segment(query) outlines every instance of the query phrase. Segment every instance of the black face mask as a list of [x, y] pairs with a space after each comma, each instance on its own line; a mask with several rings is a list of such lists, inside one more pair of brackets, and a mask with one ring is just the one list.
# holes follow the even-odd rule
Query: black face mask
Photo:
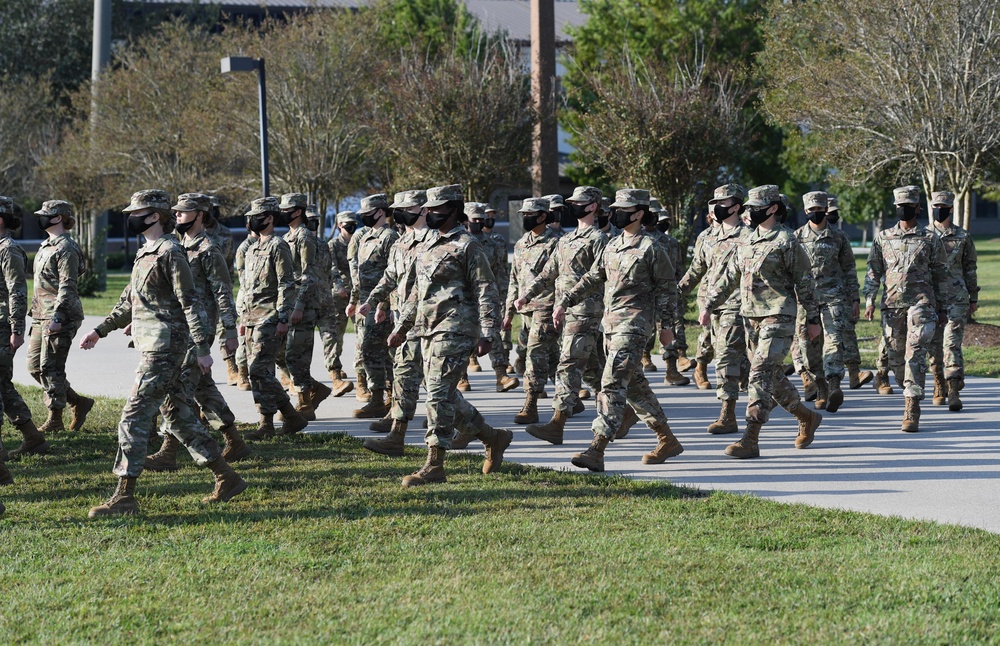
[[911, 221], [915, 219], [917, 215], [917, 205], [904, 204], [902, 205], [897, 205], [896, 210], [897, 218], [902, 221]]
[[809, 221], [815, 224], [819, 225], [827, 216], [827, 212], [821, 211], [807, 213], [807, 217]]
[[356, 223], [346, 223], [340, 226], [346, 233], [351, 234], [355, 232], [357, 227]]
[[610, 217], [607, 215], [598, 215], [596, 219], [598, 229], [603, 229], [607, 227], [610, 221]]
[[184, 235], [192, 228], [194, 224], [194, 220], [184, 223], [179, 222], [175, 225], [175, 229], [179, 235]]
[[548, 214], [544, 213], [537, 213], [539, 214], [527, 216], [529, 215], [522, 216], [523, 231], [527, 232], [532, 230], [538, 226], [547, 222]]
[[426, 221], [428, 228], [438, 230], [452, 217], [452, 213], [437, 213], [432, 211], [427, 214]]
[[751, 207], [748, 211], [751, 223], [751, 226], [755, 228], [768, 219], [770, 216], [767, 212], [771, 207], [771, 205], [760, 207]]
[[482, 226], [484, 229], [488, 229], [492, 230], [495, 226], [496, 222], [495, 218], [487, 218], [482, 221]]
[[654, 226], [657, 222], [658, 215], [651, 211], [645, 211], [641, 219], [642, 224], [646, 227], [650, 227]]
[[631, 224], [632, 218], [636, 212], [626, 212], [620, 209], [616, 209], [612, 211], [611, 218], [611, 222], [620, 229], [623, 229], [630, 224]]
[[395, 209], [393, 212], [393, 217], [396, 222], [406, 226], [413, 226], [419, 217], [419, 213], [412, 213], [403, 209]]
[[948, 219], [952, 214], [952, 207], [933, 207], [932, 212], [934, 219], [938, 222], [942, 222]]
[[548, 213], [546, 221], [547, 224], [556, 223], [560, 222], [559, 212], [557, 210], [553, 210]]
[[581, 219], [587, 216], [588, 212], [587, 210], [590, 204], [586, 204], [570, 203], [568, 206], [568, 210], [571, 216], [577, 220]]
[[307, 218], [305, 225], [309, 230], [315, 233], [319, 230], [320, 220], [317, 218]]
[[253, 216], [248, 219], [248, 226], [249, 230], [255, 233], [260, 233], [268, 227], [267, 219], [269, 214]]
[[4, 225], [7, 229], [11, 231], [15, 231], [21, 228], [22, 224], [21, 218], [12, 214], [4, 214], [2, 217]]
[[656, 227], [660, 232], [665, 233], [669, 232], [670, 228], [670, 224], [669, 220], [666, 220], [657, 222]]
[[45, 230], [53, 226], [55, 220], [62, 216], [38, 216], [38, 222], [41, 229]]
[[790, 210], [782, 204], [780, 205], [778, 213], [775, 216], [778, 222], [784, 224], [788, 218], [790, 214]]
[[728, 211], [733, 207], [731, 206], [724, 206], [718, 203], [713, 206], [713, 216], [716, 221], [720, 223], [729, 218], [732, 214]]
[[370, 227], [374, 227], [376, 223], [380, 216], [379, 214], [379, 210], [376, 210], [368, 214], [361, 215], [361, 219], [364, 226]]
[[468, 226], [470, 233], [477, 234], [481, 233], [483, 228], [482, 221], [470, 221]]
[[282, 213], [281, 218], [285, 226], [289, 225], [290, 223], [299, 218], [302, 217], [302, 211], [298, 209], [286, 213]]
[[144, 216], [137, 216], [129, 215], [127, 221], [127, 229], [134, 235], [140, 235], [150, 228], [157, 221], [155, 220], [151, 223], [146, 223], [145, 220], [154, 214], [148, 214]]
[[827, 222], [831, 224], [836, 224], [839, 220], [839, 211], [837, 210], [827, 212]]

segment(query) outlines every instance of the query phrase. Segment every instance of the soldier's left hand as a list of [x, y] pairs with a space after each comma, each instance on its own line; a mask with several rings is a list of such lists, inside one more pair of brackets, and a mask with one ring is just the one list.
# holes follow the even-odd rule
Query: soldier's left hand
[[865, 317], [867, 321], [872, 321], [874, 316], [874, 306], [868, 305], [865, 310]]
[[382, 308], [378, 308], [375, 313], [374, 319], [376, 324], [380, 324], [384, 322], [388, 319], [388, 312]]
[[553, 324], [557, 329], [561, 329], [565, 319], [565, 307], [558, 305], [554, 307], [552, 317]]
[[478, 342], [476, 348], [476, 352], [477, 356], [481, 357], [487, 355], [491, 351], [492, 347], [492, 340], [485, 338], [481, 338]]
[[527, 304], [527, 299], [523, 297], [519, 297], [514, 303], [515, 309], [520, 312]]
[[302, 320], [303, 316], [303, 311], [299, 309], [294, 309], [290, 317], [290, 325], [297, 325]]
[[668, 346], [673, 342], [674, 338], [674, 332], [670, 329], [661, 329], [659, 333], [659, 339], [661, 346]]
[[393, 332], [388, 336], [387, 341], [388, 346], [394, 348], [398, 347], [402, 344], [404, 340], [404, 336], [397, 332]]
[[202, 374], [206, 375], [210, 374], [213, 363], [213, 359], [211, 355], [206, 355], [198, 357], [197, 362], [200, 370]]
[[12, 353], [16, 352], [17, 349], [23, 345], [24, 341], [24, 334], [11, 334], [9, 339], [9, 343]]
[[821, 332], [821, 328], [819, 324], [807, 324], [807, 332], [810, 340], [814, 340], [820, 336]]
[[711, 320], [709, 312], [706, 310], [702, 310], [699, 314], [698, 321], [701, 326], [706, 327], [710, 325]]
[[225, 348], [230, 357], [232, 356], [238, 351], [239, 343], [238, 339], [234, 338], [226, 340], [225, 344]]
[[124, 329], [123, 331], [124, 335], [129, 336], [131, 336], [132, 332], [132, 325], [130, 322]]
[[977, 302], [973, 302], [969, 304], [969, 313], [970, 315], [975, 313], [978, 309], [978, 304]]
[[100, 337], [96, 330], [89, 332], [81, 341], [80, 346], [83, 350], [88, 350], [94, 348], [100, 339]]
[[279, 338], [286, 336], [288, 331], [288, 327], [289, 327], [288, 323], [278, 323], [275, 330], [275, 336]]

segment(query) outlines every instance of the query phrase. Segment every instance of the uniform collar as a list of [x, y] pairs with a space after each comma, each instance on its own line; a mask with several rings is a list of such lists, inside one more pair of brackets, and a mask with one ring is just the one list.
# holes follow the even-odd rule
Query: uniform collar
[[192, 237], [186, 236], [183, 237], [182, 242], [183, 246], [187, 249], [193, 249], [200, 245], [201, 241], [208, 238], [206, 231], [204, 229], [196, 235]]
[[67, 232], [64, 232], [54, 237], [47, 237], [41, 242], [40, 247], [54, 246], [60, 243], [63, 238], [67, 238], [69, 237]]
[[759, 227], [755, 229], [753, 234], [750, 239], [750, 242], [753, 243], [772, 240], [781, 232], [781, 225], [777, 225], [764, 234], [764, 230]]
[[136, 252], [137, 257], [153, 254], [157, 254], [162, 246], [166, 244], [171, 244], [177, 239], [171, 234], [165, 234], [152, 243], [148, 242]]

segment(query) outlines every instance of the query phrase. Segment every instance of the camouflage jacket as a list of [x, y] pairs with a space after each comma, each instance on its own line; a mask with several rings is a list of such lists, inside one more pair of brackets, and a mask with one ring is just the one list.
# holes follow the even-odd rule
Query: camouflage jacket
[[496, 281], [481, 245], [460, 225], [449, 232], [432, 232], [419, 248], [414, 266], [415, 286], [403, 307], [396, 331], [403, 332], [413, 329], [419, 330], [422, 336], [427, 337], [443, 334], [456, 334], [476, 339], [491, 338], [498, 325], [495, 312], [495, 304], [497, 300]]
[[62, 323], [82, 321], [84, 317], [83, 309], [77, 288], [77, 282], [81, 269], [84, 265], [82, 252], [76, 242], [71, 239], [68, 234], [64, 233], [56, 237], [43, 240], [35, 257], [33, 270], [34, 282], [34, 293], [31, 305], [31, 317], [36, 320], [48, 320], [57, 316]]
[[674, 269], [663, 248], [642, 232], [634, 236], [624, 232], [608, 242], [604, 250], [587, 273], [581, 277], [577, 285], [561, 296], [558, 304], [568, 309], [581, 302], [587, 295], [603, 286], [604, 290], [604, 309], [603, 328], [607, 334], [632, 334], [648, 338], [654, 331], [658, 320], [662, 329], [672, 329], [676, 321], [677, 303], [677, 288]]
[[947, 289], [945, 293], [946, 303], [977, 303], [979, 290], [977, 271], [977, 254], [972, 237], [962, 228], [954, 225], [946, 229], [940, 227], [935, 223], [930, 229], [942, 242], [947, 258]]
[[216, 221], [214, 225], [210, 228], [205, 229], [208, 236], [218, 247], [224, 258], [227, 268], [232, 268], [235, 260], [235, 252], [232, 232], [228, 227], [220, 222]]
[[280, 237], [273, 235], [266, 238], [261, 238], [247, 250], [243, 282], [241, 284], [241, 318], [244, 325], [253, 326], [278, 322], [281, 318], [287, 322], [293, 309], [296, 295], [296, 286], [291, 251], [287, 243]]
[[[348, 244], [340, 235], [331, 239], [327, 242], [331, 258], [331, 273], [336, 269], [336, 274], [340, 279], [345, 290], [350, 294], [353, 285], [352, 281], [350, 265], [348, 258]], [[332, 285], [335, 300], [337, 298], [336, 293], [339, 289], [338, 285]]]
[[879, 232], [874, 241], [869, 254], [867, 271], [863, 291], [868, 306], [874, 306], [881, 283], [885, 281], [885, 293], [882, 307], [893, 309], [924, 305], [937, 309], [939, 303], [945, 303], [944, 292], [947, 288], [947, 259], [944, 246], [939, 238], [926, 228], [919, 225], [907, 230], [898, 225]]
[[[697, 239], [690, 267], [679, 282], [679, 290], [684, 294], [688, 293], [696, 281], [700, 284], [697, 297], [699, 308], [704, 308], [710, 287], [721, 280], [734, 256], [741, 239], [749, 230], [740, 223], [733, 227], [727, 227], [720, 224], [702, 232]], [[716, 309], [727, 312], [739, 311], [741, 307], [741, 299], [739, 291], [734, 290], [729, 299]]]
[[352, 283], [351, 303], [356, 304], [366, 301], [370, 291], [376, 287], [388, 265], [390, 250], [399, 237], [395, 231], [386, 225], [376, 229], [369, 228], [355, 233], [352, 237], [351, 246], [355, 247], [356, 252], [353, 256], [349, 254]]
[[417, 230], [407, 230], [390, 249], [389, 260], [384, 274], [377, 285], [370, 293], [366, 301], [370, 306], [384, 309], [387, 303], [397, 313], [401, 311], [402, 307], [412, 290], [416, 279], [413, 269], [416, 258], [422, 244], [426, 241], [431, 230], [425, 228]]
[[509, 272], [506, 249], [506, 244], [499, 235], [500, 242], [491, 234], [481, 233], [470, 233], [480, 244], [486, 254], [492, 271], [497, 282], [498, 302], [498, 313], [504, 304], [509, 285]]
[[[516, 312], [513, 304], [528, 288], [542, 271], [549, 258], [555, 251], [559, 237], [552, 229], [546, 228], [540, 236], [528, 231], [515, 244], [512, 269], [505, 310], [505, 317], [512, 317]], [[521, 314], [527, 315], [535, 311], [551, 311], [554, 305], [554, 293], [550, 292], [528, 302]]]
[[657, 229], [650, 231], [646, 231], [665, 251], [675, 271], [677, 282], [684, 276], [683, 260], [683, 252], [680, 244], [678, 240], [672, 236]]
[[257, 243], [257, 238], [251, 236], [247, 236], [238, 247], [234, 255], [234, 267], [240, 283], [240, 288], [236, 297], [236, 304], [238, 316], [245, 310], [242, 304], [242, 298], [246, 291], [243, 286], [245, 285], [245, 278], [246, 256], [248, 249]]
[[227, 339], [237, 339], [237, 312], [233, 294], [232, 279], [223, 253], [208, 234], [203, 231], [193, 237], [184, 236], [182, 243], [189, 263], [195, 288], [203, 305], [213, 333], [217, 328], [220, 319]]
[[319, 287], [319, 282], [316, 251], [318, 246], [316, 237], [305, 225], [290, 229], [283, 237], [291, 252], [294, 278], [297, 287], [293, 309], [308, 313], [315, 310], [317, 305], [317, 291]]
[[14, 335], [25, 335], [25, 317], [27, 313], [27, 288], [25, 274], [27, 259], [26, 255], [22, 248], [8, 234], [0, 235], [0, 272], [2, 276], [0, 283], [0, 325], [8, 326]]
[[315, 306], [325, 315], [334, 305], [333, 294], [343, 286], [343, 282], [333, 261], [331, 249], [324, 241], [317, 239], [315, 264], [317, 280], [315, 300]]
[[724, 274], [709, 289], [706, 299], [706, 308], [711, 311], [717, 309], [738, 289], [741, 299], [740, 313], [746, 317], [758, 318], [779, 315], [795, 318], [800, 304], [805, 311], [807, 320], [817, 320], [818, 310], [809, 257], [790, 230], [777, 226], [769, 231], [759, 228], [744, 233], [735, 247], [733, 257], [726, 265]]
[[807, 223], [795, 231], [796, 238], [806, 251], [809, 257], [818, 300], [824, 303], [846, 302], [852, 303], [860, 301], [857, 274], [854, 255], [847, 237], [841, 232], [828, 225], [816, 231]]
[[[555, 252], [550, 256], [543, 269], [522, 294], [529, 302], [541, 294], [550, 294], [554, 292], [554, 302], [559, 302], [563, 295], [569, 292], [590, 269], [601, 255], [608, 243], [608, 237], [594, 226], [576, 228], [559, 239]], [[567, 312], [568, 316], [578, 319], [600, 319], [604, 314], [603, 289], [597, 288]]]
[[94, 329], [103, 338], [111, 331], [132, 325], [131, 332], [135, 347], [142, 352], [168, 352], [183, 355], [194, 342], [198, 356], [209, 356], [215, 328], [211, 326], [193, 280], [191, 269], [183, 248], [173, 234], [165, 234], [154, 241], [149, 241], [137, 251], [129, 285], [124, 289], [118, 302], [104, 321]]

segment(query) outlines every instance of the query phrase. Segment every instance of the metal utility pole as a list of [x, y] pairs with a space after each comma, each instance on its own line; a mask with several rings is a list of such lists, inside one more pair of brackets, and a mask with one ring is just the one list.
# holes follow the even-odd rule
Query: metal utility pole
[[531, 48], [531, 89], [533, 102], [537, 115], [537, 120], [533, 130], [531, 175], [533, 194], [537, 196], [556, 193], [558, 189], [558, 133], [555, 112], [555, 81], [556, 77], [554, 0], [530, 0], [531, 24], [530, 28]]
[[[94, 0], [92, 59], [92, 99], [90, 121], [92, 129], [96, 126], [98, 117], [97, 103], [98, 81], [101, 74], [108, 64], [110, 59], [111, 27], [111, 0]], [[91, 262], [97, 273], [100, 292], [107, 289], [107, 271], [106, 267], [108, 212], [103, 209], [89, 218], [88, 234], [90, 243]]]
[[261, 152], [262, 189], [265, 197], [269, 195], [269, 167], [267, 111], [266, 102], [266, 86], [265, 63], [263, 58], [257, 59], [246, 57], [229, 56], [221, 59], [221, 73], [257, 71], [258, 77], [259, 111], [259, 121]]

